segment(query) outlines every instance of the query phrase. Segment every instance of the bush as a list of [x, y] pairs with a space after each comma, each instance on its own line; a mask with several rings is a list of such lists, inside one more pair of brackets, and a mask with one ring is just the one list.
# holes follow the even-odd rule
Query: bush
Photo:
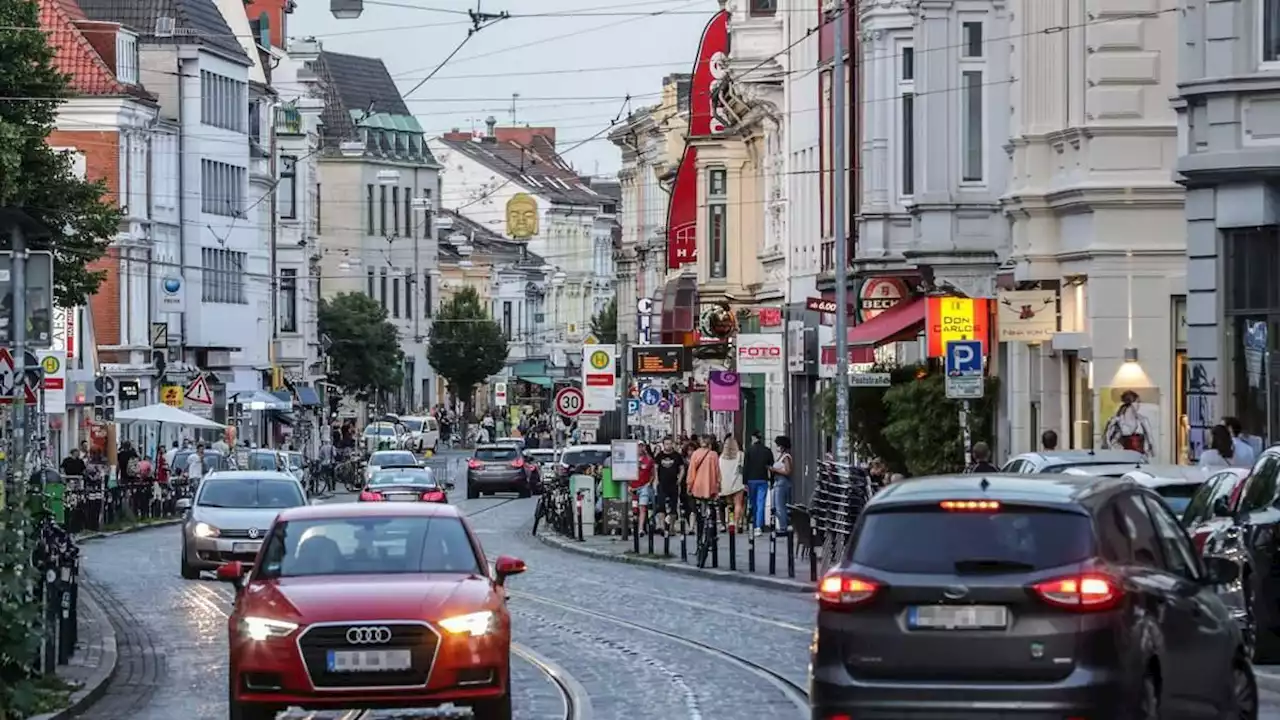
[[[881, 434], [900, 454], [907, 472], [914, 476], [956, 472], [964, 469], [964, 451], [959, 421], [960, 401], [946, 398], [945, 378], [940, 372], [896, 385], [884, 394], [888, 422]], [[968, 422], [973, 442], [991, 441], [996, 393], [998, 382], [995, 378], [987, 378], [984, 399], [972, 401]]]
[[12, 499], [0, 509], [0, 720], [23, 718], [38, 713], [42, 697], [32, 675], [40, 649], [42, 614], [39, 605], [33, 601], [33, 583], [39, 582], [38, 571], [33, 568], [31, 552], [35, 528], [32, 510], [19, 499]]

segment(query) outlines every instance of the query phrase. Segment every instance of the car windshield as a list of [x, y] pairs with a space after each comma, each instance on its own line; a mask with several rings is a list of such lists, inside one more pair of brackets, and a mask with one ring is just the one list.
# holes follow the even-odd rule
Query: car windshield
[[928, 509], [873, 512], [864, 516], [862, 529], [852, 548], [852, 562], [890, 572], [944, 574], [971, 572], [1031, 571], [1070, 564], [1089, 557], [1093, 549], [1092, 522], [1083, 514], [1007, 507], [995, 513], [956, 512]]
[[273, 471], [279, 468], [279, 457], [273, 453], [260, 453], [251, 453], [248, 457], [246, 470], [256, 470], [260, 471], [265, 470]]
[[248, 508], [280, 509], [304, 505], [306, 501], [296, 483], [289, 480], [270, 478], [220, 478], [214, 477], [205, 479], [201, 485], [197, 505], [206, 507], [250, 509]]
[[268, 538], [258, 576], [263, 578], [367, 574], [452, 573], [484, 575], [479, 558], [466, 529], [458, 517], [378, 516], [296, 520], [277, 524]]
[[365, 435], [378, 436], [394, 436], [395, 434], [394, 427], [386, 424], [381, 424], [377, 425], [372, 425], [367, 427], [364, 432]]
[[376, 452], [370, 457], [369, 465], [375, 467], [384, 467], [402, 465], [407, 465], [412, 466], [418, 464], [413, 454], [409, 452]]
[[[227, 470], [227, 465], [225, 456], [215, 451], [206, 450], [204, 456], [204, 466], [206, 471]], [[187, 469], [190, 459], [196, 453], [191, 450], [180, 450], [174, 457], [172, 470], [183, 471]]]
[[610, 458], [610, 451], [598, 450], [566, 450], [561, 458], [561, 462], [571, 467], [577, 467], [589, 465], [605, 465]]
[[294, 453], [292, 452], [288, 454], [290, 467], [295, 468], [299, 468], [303, 467], [305, 463], [304, 456], [300, 453]]
[[421, 432], [424, 423], [420, 420], [412, 419], [405, 419], [401, 422], [409, 432]]
[[1161, 496], [1176, 516], [1181, 517], [1202, 485], [1195, 483], [1178, 483], [1153, 488]]
[[418, 470], [398, 470], [382, 471], [375, 473], [369, 482], [369, 486], [411, 485], [438, 486], [433, 473], [427, 469]]
[[516, 459], [519, 454], [518, 449], [514, 447], [499, 447], [497, 448], [480, 448], [475, 451], [475, 459], [479, 461], [489, 461], [493, 462], [502, 461], [508, 461]]

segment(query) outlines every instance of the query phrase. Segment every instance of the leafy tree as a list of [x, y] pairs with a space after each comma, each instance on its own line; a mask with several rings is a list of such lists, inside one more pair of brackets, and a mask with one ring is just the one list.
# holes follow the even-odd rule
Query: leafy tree
[[470, 407], [475, 386], [503, 369], [508, 355], [508, 341], [499, 325], [491, 319], [474, 288], [466, 287], [440, 306], [433, 323], [428, 348], [428, 361], [437, 372], [447, 380], [454, 394]]
[[374, 299], [362, 293], [342, 293], [329, 300], [321, 300], [318, 313], [319, 332], [328, 338], [327, 356], [330, 362], [330, 380], [348, 393], [372, 395], [380, 391], [393, 391], [403, 384], [403, 354], [399, 345], [398, 330], [387, 319], [387, 311]]
[[615, 344], [617, 340], [617, 304], [616, 297], [590, 319], [591, 333], [603, 344]]
[[[0, 32], [0, 96], [24, 99], [0, 103], [0, 208], [19, 209], [52, 233], [52, 237], [31, 239], [27, 247], [34, 250], [52, 250], [55, 260], [55, 294], [60, 306], [82, 305], [96, 291], [106, 273], [89, 269], [89, 265], [104, 256], [110, 240], [118, 230], [122, 213], [107, 194], [105, 183], [84, 181], [73, 175], [70, 156], [51, 149], [44, 140], [54, 128], [58, 107], [74, 93], [68, 78], [53, 66], [54, 50], [48, 43], [46, 33], [37, 31]], [[0, 0], [0, 26], [38, 29], [39, 5], [31, 0]], [[7, 231], [0, 236], [0, 247], [10, 248]]]

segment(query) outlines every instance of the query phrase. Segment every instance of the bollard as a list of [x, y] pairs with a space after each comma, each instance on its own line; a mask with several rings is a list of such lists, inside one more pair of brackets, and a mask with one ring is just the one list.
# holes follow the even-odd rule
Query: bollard
[[713, 569], [718, 569], [718, 549], [719, 541], [717, 524], [718, 520], [713, 513], [708, 521], [711, 526], [705, 531], [710, 533], [711, 551], [711, 565]]
[[736, 521], [728, 525], [728, 535], [729, 563], [729, 568], [732, 572], [737, 570], [736, 553]]
[[748, 571], [754, 573], [756, 570], [756, 564], [755, 541], [756, 535], [754, 526], [749, 530], [748, 543]]
[[685, 515], [681, 512], [680, 519], [680, 545], [681, 561], [687, 563], [688, 559], [687, 550], [687, 530], [686, 526]]
[[583, 512], [583, 496], [581, 492], [579, 492], [576, 497], [576, 511], [577, 541], [584, 541]]
[[665, 558], [671, 558], [670, 542], [669, 516], [664, 516], [664, 526], [662, 530], [663, 542], [663, 554]]
[[776, 575], [776, 559], [777, 537], [777, 532], [776, 528], [771, 528], [770, 532], [769, 553], [768, 574], [772, 576]]
[[818, 564], [817, 555], [819, 548], [816, 538], [817, 538], [817, 533], [811, 533], [810, 538], [809, 556], [810, 576], [811, 582], [818, 582]]
[[787, 570], [789, 578], [794, 579], [795, 575], [794, 546], [794, 535], [791, 528], [788, 528], [786, 535], [787, 561]]
[[652, 504], [650, 510], [647, 514], [646, 521], [646, 529], [648, 554], [652, 556], [655, 548], [654, 543], [654, 514]]
[[633, 495], [632, 502], [632, 521], [631, 526], [633, 538], [633, 551], [637, 556], [640, 552], [639, 519], [639, 504], [638, 497]]

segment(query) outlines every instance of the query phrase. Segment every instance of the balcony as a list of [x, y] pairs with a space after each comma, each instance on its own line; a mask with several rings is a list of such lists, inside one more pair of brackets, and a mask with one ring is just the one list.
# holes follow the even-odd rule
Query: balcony
[[[835, 250], [836, 248], [834, 240], [828, 240], [822, 242], [820, 246], [820, 272], [823, 274], [833, 274], [836, 266], [835, 259]], [[847, 250], [846, 265], [850, 267], [854, 256], [856, 246], [852, 239], [847, 240]]]
[[304, 126], [301, 112], [296, 107], [278, 107], [275, 111], [275, 128], [278, 135], [304, 135]]

